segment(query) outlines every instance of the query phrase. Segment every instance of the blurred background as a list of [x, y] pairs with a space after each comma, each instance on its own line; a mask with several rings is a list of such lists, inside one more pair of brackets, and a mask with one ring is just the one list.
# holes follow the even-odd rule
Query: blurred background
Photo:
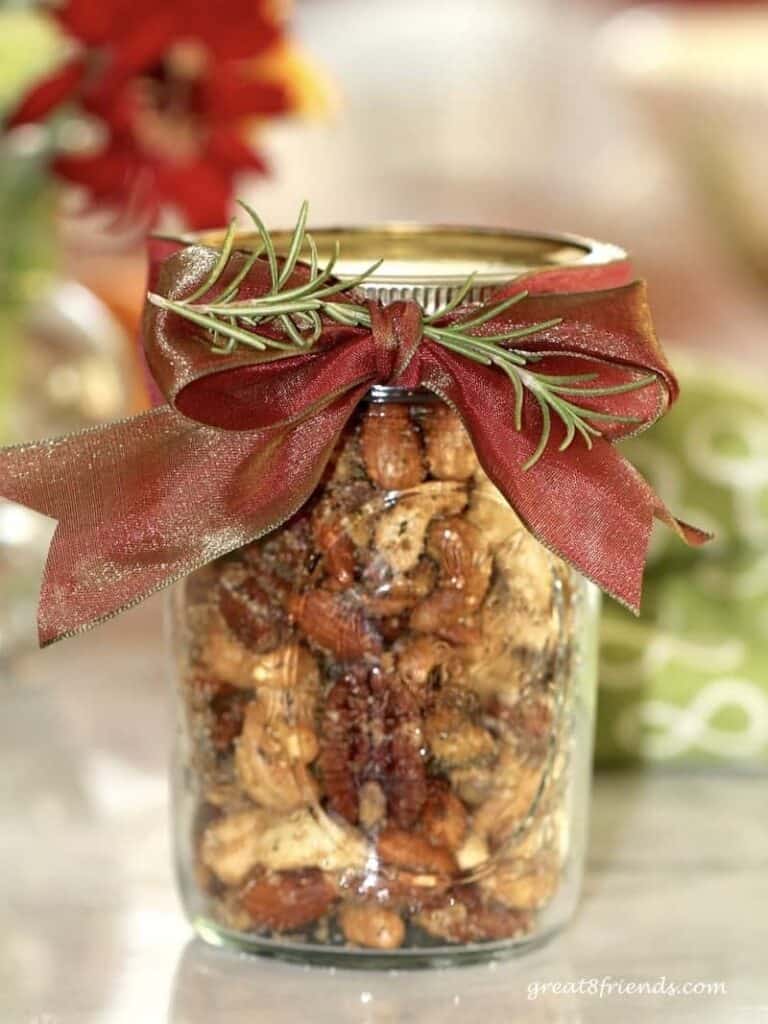
[[[677, 514], [718, 533], [711, 547], [692, 553], [660, 533], [654, 542], [641, 619], [605, 601], [597, 762], [604, 769], [634, 765], [754, 773], [768, 766], [768, 52], [768, 4], [716, 2], [645, 4], [598, 0], [299, 0], [292, 6], [228, 0], [209, 5], [113, 0], [64, 0], [52, 15], [37, 4], [4, 1], [0, 13], [0, 255], [0, 438], [5, 444], [63, 432], [137, 411], [144, 400], [135, 342], [144, 289], [143, 237], [149, 228], [209, 227], [228, 216], [235, 193], [255, 204], [269, 226], [289, 225], [306, 196], [315, 224], [411, 219], [575, 232], [625, 246], [649, 284], [657, 329], [682, 379], [683, 398], [663, 423], [625, 449]], [[63, 649], [32, 655], [37, 586], [51, 524], [8, 503], [0, 505], [0, 661], [11, 714], [5, 717], [5, 782], [29, 799], [34, 829], [97, 805], [116, 818], [164, 800], [154, 769], [162, 762], [169, 715], [157, 695], [162, 656], [156, 603]], [[41, 801], [39, 783], [76, 748], [93, 751], [89, 774], [61, 774], [61, 793]], [[27, 739], [42, 721], [51, 739], [46, 758], [30, 772]], [[126, 723], [140, 714], [141, 737]]]

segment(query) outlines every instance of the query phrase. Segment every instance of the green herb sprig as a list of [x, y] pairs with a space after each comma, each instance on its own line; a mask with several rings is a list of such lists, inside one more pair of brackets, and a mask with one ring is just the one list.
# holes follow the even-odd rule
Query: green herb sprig
[[[282, 266], [272, 238], [257, 212], [241, 201], [259, 234], [260, 245], [249, 255], [237, 273], [214, 298], [201, 301], [218, 283], [230, 263], [235, 244], [236, 222], [230, 222], [215, 265], [203, 283], [188, 297], [176, 301], [151, 292], [147, 300], [157, 307], [172, 312], [211, 332], [207, 342], [215, 353], [228, 356], [240, 345], [262, 351], [273, 349], [293, 354], [311, 349], [322, 335], [322, 316], [349, 327], [371, 327], [369, 308], [350, 299], [349, 292], [369, 279], [384, 261], [376, 261], [355, 277], [333, 281], [333, 272], [340, 254], [338, 241], [325, 267], [320, 265], [317, 247], [307, 228], [308, 204], [303, 202]], [[542, 426], [537, 448], [522, 468], [531, 469], [542, 457], [550, 440], [553, 415], [561, 420], [566, 432], [558, 450], [567, 450], [578, 434], [589, 449], [601, 434], [598, 423], [640, 423], [640, 418], [596, 411], [579, 405], [577, 399], [619, 395], [643, 388], [657, 379], [651, 374], [616, 386], [589, 386], [599, 375], [590, 373], [557, 376], [536, 371], [530, 367], [547, 355], [507, 345], [560, 324], [560, 317], [482, 337], [471, 333], [527, 297], [525, 290], [450, 324], [441, 323], [462, 303], [472, 289], [476, 275], [471, 274], [446, 305], [423, 319], [423, 335], [478, 364], [498, 367], [510, 380], [514, 395], [514, 428], [522, 431], [525, 392], [531, 395], [540, 409]], [[258, 259], [266, 258], [272, 283], [267, 294], [241, 300], [240, 287]], [[303, 284], [290, 288], [285, 287], [304, 252], [308, 255], [309, 276]], [[260, 332], [260, 328], [279, 326], [279, 339]]]

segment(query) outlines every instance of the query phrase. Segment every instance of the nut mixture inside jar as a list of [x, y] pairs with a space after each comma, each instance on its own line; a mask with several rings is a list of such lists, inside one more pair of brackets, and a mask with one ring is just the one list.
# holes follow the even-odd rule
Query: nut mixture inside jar
[[182, 667], [184, 772], [193, 810], [188, 825], [194, 870], [187, 884], [196, 913], [224, 931], [259, 940], [385, 951], [519, 940], [535, 932], [541, 915], [560, 887], [568, 855], [568, 767], [572, 737], [573, 618], [578, 592], [572, 572], [533, 539], [480, 468], [469, 437], [454, 412], [438, 401], [367, 403], [349, 426], [313, 499], [288, 524], [188, 578], [181, 599], [185, 653]]

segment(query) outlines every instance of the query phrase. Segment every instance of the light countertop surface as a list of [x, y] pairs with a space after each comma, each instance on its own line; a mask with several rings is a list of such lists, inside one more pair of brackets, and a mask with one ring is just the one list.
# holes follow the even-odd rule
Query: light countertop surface
[[[768, 850], [765, 778], [646, 774], [599, 776], [595, 791], [588, 871], [581, 910], [570, 929], [553, 943], [521, 959], [495, 965], [435, 971], [381, 973], [305, 968], [213, 950], [194, 940], [177, 904], [170, 859], [166, 775], [173, 714], [162, 654], [162, 602], [154, 601], [93, 633], [23, 659], [5, 676], [0, 751], [0, 1020], [5, 1024], [286, 1024], [332, 1021], [336, 1024], [559, 1022], [695, 1021], [699, 1024], [768, 1022]], [[704, 983], [720, 988], [716, 995], [628, 994], [629, 983], [660, 984]]]

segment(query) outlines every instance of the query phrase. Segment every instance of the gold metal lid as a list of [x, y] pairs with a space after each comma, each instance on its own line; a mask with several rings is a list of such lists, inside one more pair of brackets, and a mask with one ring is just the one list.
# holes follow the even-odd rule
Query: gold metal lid
[[[340, 279], [354, 277], [380, 257], [383, 265], [360, 288], [367, 296], [387, 302], [410, 298], [417, 301], [427, 313], [433, 312], [449, 301], [471, 273], [476, 273], [475, 286], [467, 297], [467, 301], [483, 301], [494, 289], [525, 272], [538, 269], [578, 265], [601, 265], [625, 258], [624, 251], [613, 245], [571, 235], [543, 234], [499, 229], [398, 223], [371, 226], [311, 229], [322, 260], [331, 256], [335, 242], [339, 242], [341, 255], [334, 271]], [[217, 246], [223, 241], [223, 230], [182, 236], [184, 241]], [[259, 244], [259, 235], [252, 230], [237, 234], [236, 247], [247, 249]], [[291, 237], [291, 231], [274, 231], [272, 237], [278, 252], [286, 250]]]

